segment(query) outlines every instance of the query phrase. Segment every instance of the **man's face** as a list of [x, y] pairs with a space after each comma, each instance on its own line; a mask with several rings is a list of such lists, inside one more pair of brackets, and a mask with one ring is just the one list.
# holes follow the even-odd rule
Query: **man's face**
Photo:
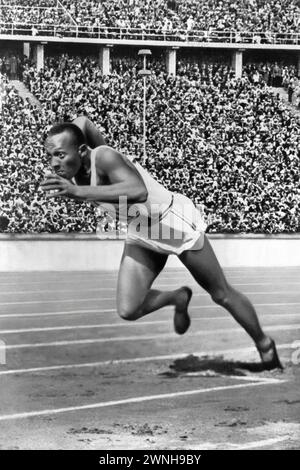
[[54, 172], [60, 176], [69, 180], [71, 180], [78, 172], [81, 166], [81, 158], [85, 145], [78, 147], [75, 139], [71, 133], [67, 131], [63, 132], [47, 138], [45, 147], [47, 152], [51, 157], [51, 166]]

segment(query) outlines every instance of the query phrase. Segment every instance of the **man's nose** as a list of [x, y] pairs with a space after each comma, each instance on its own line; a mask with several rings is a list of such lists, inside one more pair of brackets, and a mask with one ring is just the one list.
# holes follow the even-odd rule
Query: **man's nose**
[[52, 157], [51, 161], [51, 165], [53, 169], [54, 170], [58, 170], [60, 167], [60, 159], [57, 157]]

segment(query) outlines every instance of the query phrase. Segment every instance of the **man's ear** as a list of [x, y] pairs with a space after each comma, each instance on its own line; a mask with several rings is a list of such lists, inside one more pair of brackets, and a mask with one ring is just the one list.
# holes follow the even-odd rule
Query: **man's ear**
[[79, 152], [81, 157], [85, 157], [87, 155], [88, 149], [87, 145], [85, 144], [81, 144], [79, 148]]

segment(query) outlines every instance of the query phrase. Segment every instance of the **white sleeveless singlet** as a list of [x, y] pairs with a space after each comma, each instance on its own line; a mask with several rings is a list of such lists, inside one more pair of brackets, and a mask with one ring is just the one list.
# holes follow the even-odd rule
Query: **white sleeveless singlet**
[[[133, 165], [135, 169], [139, 174], [142, 179], [147, 190], [148, 195], [147, 200], [143, 203], [130, 204], [129, 212], [125, 215], [130, 219], [135, 218], [138, 212], [140, 217], [150, 217], [154, 220], [160, 216], [162, 211], [169, 207], [173, 198], [173, 194], [165, 188], [157, 181], [144, 169], [141, 166], [138, 162], [134, 162], [134, 157], [126, 157]], [[97, 152], [99, 148], [111, 148], [107, 146], [101, 146], [91, 151], [91, 173], [90, 186], [98, 186], [98, 181], [95, 160]], [[120, 205], [122, 208], [122, 204], [101, 203], [94, 203], [108, 211], [111, 216], [114, 216], [116, 211], [118, 216], [124, 214], [120, 210]], [[126, 160], [125, 157], [121, 154], [120, 155]]]
[[[121, 155], [124, 160], [128, 159], [132, 163], [142, 179], [147, 190], [148, 195], [147, 200], [143, 203], [137, 203], [127, 206], [124, 200], [120, 199], [120, 204], [113, 204], [105, 202], [94, 202], [93, 204], [101, 207], [104, 211], [108, 212], [111, 217], [128, 222], [128, 229], [126, 243], [137, 244], [156, 252], [168, 255], [171, 254], [179, 255], [186, 250], [198, 250], [203, 247], [206, 225], [203, 220], [200, 213], [191, 200], [185, 196], [175, 193], [169, 191], [165, 188], [157, 181], [137, 162], [131, 157], [125, 157]], [[101, 146], [91, 150], [91, 171], [90, 186], [98, 186], [98, 180], [95, 161], [98, 149], [105, 147], [111, 148], [107, 146]]]

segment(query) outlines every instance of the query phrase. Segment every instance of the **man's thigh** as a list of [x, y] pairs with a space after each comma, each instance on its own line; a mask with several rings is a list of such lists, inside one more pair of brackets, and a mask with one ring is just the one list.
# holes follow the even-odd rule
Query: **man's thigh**
[[167, 256], [149, 250], [136, 244], [125, 244], [118, 277], [117, 292], [117, 303], [118, 311], [120, 311], [120, 307], [133, 312], [141, 306], [152, 284], [165, 265], [167, 260]]

